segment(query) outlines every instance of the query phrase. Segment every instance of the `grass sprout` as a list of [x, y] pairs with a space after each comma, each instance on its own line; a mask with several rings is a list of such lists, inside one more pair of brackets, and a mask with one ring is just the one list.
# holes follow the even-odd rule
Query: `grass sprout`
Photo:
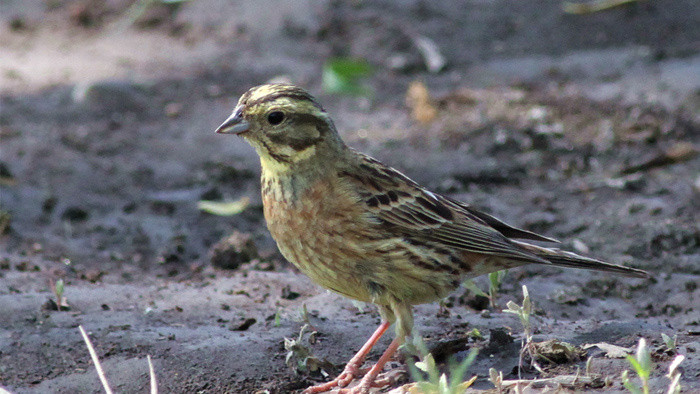
[[644, 338], [640, 338], [637, 350], [634, 356], [628, 354], [626, 357], [633, 369], [640, 379], [643, 387], [641, 389], [632, 382], [629, 377], [629, 371], [627, 370], [623, 372], [621, 378], [624, 386], [633, 394], [649, 394], [649, 379], [653, 366], [651, 359], [651, 352]]
[[489, 299], [489, 304], [493, 309], [497, 308], [496, 302], [498, 295], [503, 279], [507, 273], [507, 270], [500, 270], [502, 271], [493, 272], [488, 275], [489, 283], [489, 287], [487, 292], [480, 289], [472, 280], [468, 280], [464, 282], [464, 286], [475, 294], [479, 296], [485, 297]]
[[474, 376], [468, 380], [464, 380], [465, 374], [476, 358], [478, 353], [477, 349], [472, 349], [462, 362], [456, 362], [453, 360], [448, 361], [448, 373], [440, 373], [432, 354], [428, 352], [427, 348], [422, 339], [418, 338], [414, 340], [414, 348], [420, 361], [414, 363], [409, 365], [411, 376], [415, 383], [409, 392], [413, 393], [430, 394], [459, 394], [464, 393], [467, 388], [471, 386], [478, 376]]
[[59, 311], [66, 311], [70, 309], [68, 305], [67, 300], [64, 296], [65, 287], [63, 279], [58, 279], [56, 282], [50, 281], [50, 286], [55, 296], [56, 310]]

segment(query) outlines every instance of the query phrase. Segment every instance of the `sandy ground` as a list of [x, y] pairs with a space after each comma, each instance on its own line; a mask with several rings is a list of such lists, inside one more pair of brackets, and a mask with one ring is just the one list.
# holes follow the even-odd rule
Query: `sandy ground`
[[[317, 373], [294, 370], [285, 363], [284, 337], [295, 338], [306, 322], [317, 332], [308, 348], [333, 376], [380, 322], [376, 311], [320, 289], [282, 259], [264, 226], [258, 187], [259, 160], [242, 140], [212, 133], [247, 88], [274, 79], [289, 79], [317, 94], [349, 144], [375, 156], [436, 191], [467, 201], [509, 222], [563, 240], [563, 247], [653, 272], [654, 279], [645, 280], [541, 267], [525, 267], [508, 272], [493, 309], [462, 288], [442, 303], [416, 307], [416, 326], [442, 367], [449, 356], [461, 359], [474, 347], [480, 354], [469, 372], [478, 376], [475, 389], [490, 390], [489, 367], [503, 372], [505, 379], [516, 379], [522, 327], [515, 316], [500, 311], [509, 300], [521, 302], [521, 285], [527, 285], [535, 305], [535, 341], [557, 339], [577, 346], [601, 342], [632, 348], [644, 337], [654, 350], [653, 391], [667, 387], [666, 370], [675, 353], [684, 354], [682, 386], [686, 392], [700, 391], [700, 157], [700, 10], [693, 0], [642, 2], [590, 15], [565, 15], [559, 2], [329, 2], [196, 0], [175, 9], [155, 8], [131, 23], [126, 1], [1, 1], [0, 5], [0, 216], [10, 220], [0, 237], [0, 385], [14, 393], [101, 392], [101, 387], [77, 326], [88, 330], [112, 385], [119, 392], [144, 392], [149, 388], [146, 355], [151, 355], [162, 392], [293, 392], [323, 378]], [[320, 66], [334, 56], [365, 57], [373, 66], [371, 99], [323, 94]], [[543, 374], [526, 367], [520, 374], [527, 378], [576, 374], [591, 356], [590, 370], [609, 384], [568, 387], [577, 390], [619, 391], [627, 361], [590, 347], [579, 359], [543, 364]], [[408, 85], [419, 80], [429, 89], [436, 117], [419, 123], [404, 102]], [[237, 200], [245, 196], [252, 202], [244, 212], [227, 218], [198, 212], [198, 200]], [[418, 36], [430, 38], [448, 62], [442, 72], [430, 73], [415, 43]], [[235, 230], [247, 245], [226, 255], [212, 247]], [[56, 311], [51, 284], [63, 278], [69, 311]], [[212, 266], [212, 256], [235, 258], [235, 270]], [[677, 337], [677, 351], [666, 351], [660, 333]], [[375, 360], [390, 340], [389, 335], [370, 356]], [[485, 337], [477, 340], [466, 334], [476, 327]], [[397, 370], [406, 365], [403, 356], [390, 366]]]

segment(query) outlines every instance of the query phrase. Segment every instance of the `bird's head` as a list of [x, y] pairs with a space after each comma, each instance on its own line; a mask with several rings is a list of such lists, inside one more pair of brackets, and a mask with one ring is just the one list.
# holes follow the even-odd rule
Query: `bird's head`
[[255, 87], [246, 92], [239, 100], [232, 114], [215, 132], [219, 133], [240, 135], [253, 146], [260, 157], [263, 167], [278, 170], [285, 170], [304, 164], [312, 163], [316, 159], [337, 156], [345, 147], [337, 132], [331, 119], [318, 102], [307, 91], [292, 85], [268, 84]]

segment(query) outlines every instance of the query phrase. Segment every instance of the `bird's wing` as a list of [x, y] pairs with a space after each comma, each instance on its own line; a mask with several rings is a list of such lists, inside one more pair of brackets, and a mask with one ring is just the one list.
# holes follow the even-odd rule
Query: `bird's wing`
[[527, 262], [548, 264], [547, 261], [520, 247], [508, 239], [506, 235], [532, 237], [537, 235], [522, 230], [516, 229], [488, 215], [472, 210], [467, 206], [426, 190], [401, 173], [365, 155], [359, 154], [360, 158], [359, 167], [354, 171], [344, 171], [339, 175], [349, 177], [357, 186], [361, 197], [371, 213], [388, 231], [415, 241], [441, 244], [468, 252], [497, 256]]
[[475, 219], [479, 219], [485, 224], [493, 228], [508, 238], [533, 240], [547, 242], [559, 243], [559, 241], [553, 238], [548, 237], [529, 231], [514, 227], [496, 218], [460, 201], [442, 196], [451, 203], [458, 206], [462, 210], [472, 215]]

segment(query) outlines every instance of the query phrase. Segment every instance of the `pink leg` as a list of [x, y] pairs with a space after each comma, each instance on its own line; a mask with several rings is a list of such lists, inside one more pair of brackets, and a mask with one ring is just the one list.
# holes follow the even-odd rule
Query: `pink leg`
[[337, 387], [345, 387], [357, 376], [361, 366], [368, 353], [389, 327], [392, 323], [385, 321], [383, 321], [373, 334], [357, 353], [347, 364], [343, 372], [336, 378], [332, 381], [305, 389], [301, 394], [312, 394], [325, 392]]
[[384, 366], [391, 358], [403, 341], [403, 339], [396, 337], [391, 343], [387, 349], [382, 355], [378, 361], [364, 377], [361, 381], [359, 385], [349, 390], [342, 390], [338, 393], [359, 394], [368, 394], [371, 387], [374, 387], [373, 383], [382, 370]]

